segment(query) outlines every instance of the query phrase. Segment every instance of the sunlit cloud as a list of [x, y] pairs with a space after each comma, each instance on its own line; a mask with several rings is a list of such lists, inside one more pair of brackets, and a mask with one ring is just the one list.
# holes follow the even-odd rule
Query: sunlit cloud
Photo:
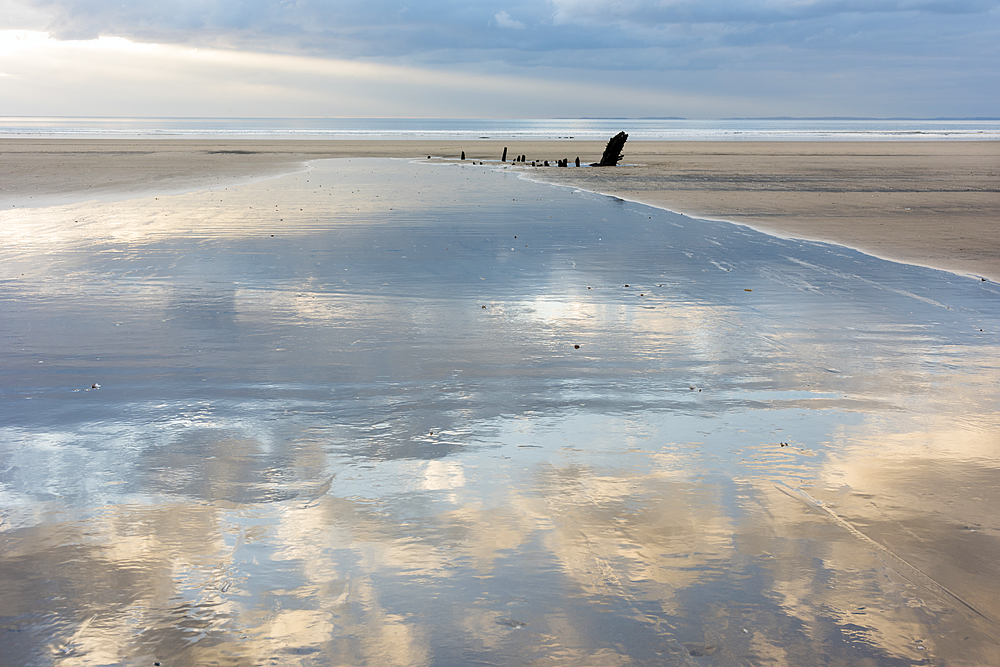
[[[192, 115], [326, 117], [376, 116], [435, 117], [489, 115], [515, 99], [541, 100], [567, 115], [578, 106], [610, 92], [649, 108], [712, 103], [670, 92], [549, 78], [475, 73], [453, 68], [443, 69], [332, 58], [137, 43], [118, 37], [62, 41], [38, 32], [1, 31], [0, 46], [9, 80], [3, 84], [6, 115], [46, 115], [58, 103], [64, 115]], [[498, 115], [524, 115], [508, 109]]]

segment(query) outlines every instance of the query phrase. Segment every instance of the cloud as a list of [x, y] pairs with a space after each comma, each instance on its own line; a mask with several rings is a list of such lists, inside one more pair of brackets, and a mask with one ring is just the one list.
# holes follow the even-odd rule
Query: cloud
[[[282, 53], [384, 60], [399, 58], [426, 63], [500, 61], [524, 65], [555, 63], [575, 68], [581, 50], [617, 68], [662, 70], [680, 67], [714, 67], [753, 62], [756, 54], [723, 52], [718, 49], [767, 45], [839, 55], [859, 52], [882, 53], [890, 43], [896, 56], [924, 55], [929, 43], [971, 59], [996, 53], [989, 43], [1000, 34], [998, 0], [573, 0], [521, 1], [430, 0], [415, 4], [402, 0], [139, 0], [0, 0], [0, 24], [10, 28], [45, 29], [56, 39], [91, 39], [101, 36], [120, 36], [131, 40]], [[938, 34], [941, 29], [953, 37], [946, 43]], [[660, 50], [667, 58], [651, 57]]]
[[526, 27], [524, 24], [519, 21], [512, 19], [510, 15], [505, 11], [501, 11], [493, 15], [497, 25], [502, 28], [506, 28], [522, 30]]
[[996, 7], [998, 3], [988, 0], [968, 0], [952, 2], [937, 0], [727, 0], [706, 2], [701, 0], [550, 0], [555, 9], [554, 17], [557, 22], [575, 22], [601, 24], [612, 22], [652, 25], [712, 23], [737, 24], [766, 24], [821, 19], [852, 14], [868, 15], [921, 12], [929, 14], [966, 14], [985, 13]]
[[495, 117], [498, 109], [506, 110], [511, 99], [530, 99], [558, 116], [589, 115], [605, 107], [605, 96], [628, 102], [628, 106], [648, 111], [682, 104], [691, 109], [718, 106], [719, 100], [646, 89], [642, 85], [570, 76], [562, 70], [543, 70], [530, 77], [510, 68], [462, 70], [385, 64], [339, 59], [135, 43], [118, 37], [76, 41], [51, 39], [43, 34], [0, 31], [0, 52], [8, 75], [0, 85], [5, 113], [14, 116], [72, 115], [95, 116], [361, 117], [366, 116], [431, 117]]
[[[14, 0], [0, 0], [0, 24], [11, 29], [44, 30], [55, 40], [92, 40], [98, 37], [120, 37], [135, 42], [412, 67], [430, 71], [568, 81], [625, 81], [655, 97], [663, 91], [690, 100], [729, 96], [735, 85], [739, 96], [759, 96], [760, 107], [777, 116], [810, 107], [817, 116], [834, 113], [822, 100], [858, 96], [836, 113], [859, 115], [937, 115], [945, 98], [957, 110], [942, 115], [994, 115], [1000, 102], [1000, 49], [1000, 0], [489, 0], [336, 0]], [[884, 98], [901, 81], [915, 82], [905, 104], [887, 105]], [[666, 107], [649, 115], [684, 115], [689, 112]], [[743, 109], [725, 109], [720, 115], [742, 115]], [[620, 103], [605, 96], [609, 107]]]

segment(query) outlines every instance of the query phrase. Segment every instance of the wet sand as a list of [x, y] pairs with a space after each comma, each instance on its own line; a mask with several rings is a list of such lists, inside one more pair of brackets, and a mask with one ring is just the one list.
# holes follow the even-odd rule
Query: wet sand
[[834, 246], [786, 240], [724, 223], [697, 220], [587, 193], [527, 182], [509, 170], [358, 159], [318, 162], [310, 173], [178, 196], [0, 211], [0, 654], [0, 665], [97, 664], [618, 665], [709, 664], [974, 666], [1000, 664], [1000, 523], [1000, 381], [996, 284], [879, 260]]
[[33, 206], [87, 199], [118, 199], [135, 195], [183, 192], [207, 186], [251, 181], [294, 171], [313, 158], [372, 157], [458, 159], [464, 150], [468, 160], [499, 160], [506, 145], [510, 156], [526, 154], [527, 166], [508, 165], [538, 180], [574, 186], [695, 216], [739, 222], [780, 236], [833, 242], [889, 259], [1000, 280], [1000, 184], [1000, 142], [631, 142], [626, 145], [625, 166], [611, 169], [531, 168], [530, 161], [580, 157], [584, 164], [599, 158], [604, 142], [567, 141], [391, 141], [255, 140], [251, 141], [2, 139], [0, 143], [0, 207]]

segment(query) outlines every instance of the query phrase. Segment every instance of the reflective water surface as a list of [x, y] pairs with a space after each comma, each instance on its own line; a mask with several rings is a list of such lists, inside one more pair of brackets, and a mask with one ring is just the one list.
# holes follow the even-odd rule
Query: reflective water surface
[[0, 665], [1000, 665], [1000, 289], [991, 283], [886, 262], [832, 246], [775, 239], [743, 228], [687, 218], [609, 198], [525, 182], [484, 168], [357, 160], [318, 162], [312, 172], [241, 187], [185, 195], [0, 213]]

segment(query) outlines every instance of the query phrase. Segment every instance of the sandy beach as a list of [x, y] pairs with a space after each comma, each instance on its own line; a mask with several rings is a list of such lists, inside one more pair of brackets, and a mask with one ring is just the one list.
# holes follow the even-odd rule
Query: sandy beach
[[[1000, 144], [993, 142], [631, 142], [626, 145], [623, 167], [592, 169], [530, 167], [532, 160], [580, 159], [584, 164], [599, 159], [604, 142], [566, 141], [496, 142], [261, 140], [233, 141], [135, 139], [124, 140], [0, 139], [0, 205], [4, 208], [65, 203], [81, 199], [115, 199], [146, 194], [171, 194], [219, 184], [246, 182], [294, 171], [312, 159], [358, 157], [427, 158], [456, 161], [464, 150], [468, 160], [499, 160], [506, 145], [511, 169], [522, 169], [531, 179], [573, 186], [696, 216], [737, 222], [781, 236], [833, 242], [889, 259], [1000, 280], [1000, 248], [997, 225], [1000, 220]], [[527, 155], [525, 166], [510, 163], [514, 155]]]
[[[482, 144], [458, 167], [448, 145], [253, 142], [227, 143], [157, 142], [30, 144], [0, 162], [12, 174], [0, 232], [0, 665], [103, 664], [595, 665], [729, 664], [978, 666], [1000, 664], [1000, 529], [995, 510], [1000, 498], [1000, 324], [996, 283], [884, 260], [833, 245], [804, 242], [519, 177], [531, 166], [471, 165], [499, 147]], [[595, 178], [602, 185], [661, 170], [661, 184], [695, 172], [650, 164], [644, 167], [535, 170], [546, 180]], [[421, 159], [314, 160], [363, 150]], [[551, 161], [581, 145], [551, 143]], [[739, 175], [730, 170], [709, 185], [720, 190]], [[732, 166], [734, 157], [689, 156]]]

